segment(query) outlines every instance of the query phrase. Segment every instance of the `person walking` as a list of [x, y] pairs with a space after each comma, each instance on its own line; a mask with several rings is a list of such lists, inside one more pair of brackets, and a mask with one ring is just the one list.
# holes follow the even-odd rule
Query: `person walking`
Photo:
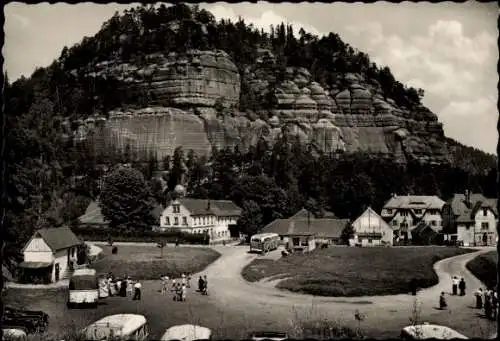
[[491, 296], [492, 315], [492, 319], [495, 320], [496, 320], [497, 316], [498, 304], [497, 294], [496, 290], [493, 290]]
[[186, 285], [182, 285], [181, 292], [181, 301], [186, 301], [187, 295], [187, 287]]
[[204, 289], [203, 293], [204, 295], [208, 295], [208, 282], [207, 275], [204, 275], [204, 279], [203, 277], [204, 283]]
[[203, 293], [203, 289], [204, 281], [202, 276], [199, 276], [198, 285], [198, 289], [200, 293]]
[[416, 296], [417, 290], [417, 280], [414, 278], [412, 278], [410, 282], [410, 290], [412, 295], [415, 296]]
[[135, 285], [134, 283], [134, 291], [135, 289], [133, 300], [141, 300], [141, 292], [142, 286], [140, 282], [139, 281], [136, 281]]
[[168, 280], [169, 280], [168, 276], [164, 275], [161, 278], [162, 284], [161, 293], [162, 295], [166, 295], [168, 290]]
[[466, 284], [466, 283], [463, 277], [462, 277], [459, 283], [460, 295], [461, 296], [465, 296]]
[[457, 276], [453, 276], [452, 281], [452, 293], [453, 295], [457, 295], [459, 281]]
[[484, 294], [482, 288], [479, 288], [474, 294], [476, 301], [476, 309], [482, 309], [483, 305], [483, 296]]
[[485, 295], [484, 308], [485, 316], [489, 319], [491, 319], [492, 311], [492, 309], [490, 297], [490, 291], [488, 290], [486, 290]]
[[443, 292], [441, 292], [441, 294], [439, 298], [439, 306], [441, 310], [443, 310], [447, 309], [447, 304], [445, 296], [445, 293]]

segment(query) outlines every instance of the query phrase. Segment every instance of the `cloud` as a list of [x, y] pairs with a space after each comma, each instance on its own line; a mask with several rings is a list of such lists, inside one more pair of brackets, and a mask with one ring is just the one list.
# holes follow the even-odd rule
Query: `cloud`
[[[395, 33], [386, 33], [381, 22], [375, 21], [361, 21], [332, 30], [340, 34], [343, 40], [361, 51], [368, 53], [371, 60], [382, 66], [389, 66], [396, 79], [409, 86], [425, 89], [424, 103], [439, 116], [445, 130], [446, 135], [488, 151], [493, 152], [496, 144], [496, 124], [491, 123], [497, 119], [496, 98], [496, 86], [498, 79], [496, 64], [498, 57], [495, 38], [485, 30], [469, 37], [465, 33], [462, 23], [456, 20], [436, 20], [429, 25], [426, 31], [417, 35], [403, 37]], [[289, 20], [269, 9], [258, 17], [244, 16], [245, 22], [251, 23], [257, 28], [269, 31], [269, 26], [284, 22], [292, 25], [296, 34], [301, 27], [313, 34], [320, 35], [324, 34], [311, 25]], [[239, 16], [230, 8], [217, 5], [209, 9], [217, 19], [228, 18], [235, 22]]]
[[424, 103], [437, 114], [443, 123], [446, 135], [488, 151], [493, 152], [496, 144], [496, 120], [498, 115], [496, 106], [498, 74], [495, 67], [498, 57], [495, 38], [487, 32], [483, 31], [471, 36], [465, 34], [462, 24], [455, 20], [437, 20], [429, 26], [425, 34], [404, 38], [394, 34], [385, 33], [381, 22], [368, 22], [345, 27], [342, 36], [349, 43], [368, 53], [378, 65], [389, 66], [395, 77], [405, 84], [425, 89]]
[[[298, 36], [299, 29], [303, 27], [306, 32], [317, 35], [321, 35], [321, 33], [313, 26], [296, 21], [291, 21], [284, 17], [270, 10], [269, 10], [262, 13], [260, 17], [249, 17], [247, 16], [243, 17], [246, 23], [252, 23], [255, 28], [262, 29], [266, 32], [270, 31], [270, 25], [277, 26], [282, 22], [292, 26], [294, 30], [294, 35]], [[229, 19], [235, 23], [238, 19], [238, 15], [230, 8], [221, 5], [217, 5], [210, 8], [210, 12], [214, 15], [217, 20], [223, 19]]]

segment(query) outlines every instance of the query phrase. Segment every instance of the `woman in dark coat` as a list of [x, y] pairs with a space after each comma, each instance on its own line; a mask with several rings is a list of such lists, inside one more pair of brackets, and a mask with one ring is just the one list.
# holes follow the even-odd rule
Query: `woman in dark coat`
[[460, 295], [461, 296], [465, 296], [466, 284], [464, 278], [462, 277], [459, 283]]

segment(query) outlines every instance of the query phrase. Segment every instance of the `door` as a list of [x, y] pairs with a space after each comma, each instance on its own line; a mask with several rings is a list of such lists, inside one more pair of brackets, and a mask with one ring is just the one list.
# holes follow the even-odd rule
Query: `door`
[[487, 246], [488, 238], [488, 237], [487, 233], [483, 233], [482, 242], [483, 240], [483, 246]]
[[60, 267], [59, 263], [56, 263], [55, 266], [55, 282], [58, 282], [60, 277]]

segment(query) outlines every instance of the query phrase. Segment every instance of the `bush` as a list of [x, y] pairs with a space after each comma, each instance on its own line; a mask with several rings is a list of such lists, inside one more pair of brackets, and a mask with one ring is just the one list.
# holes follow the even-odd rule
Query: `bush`
[[209, 244], [210, 238], [208, 235], [200, 234], [194, 234], [173, 230], [162, 232], [147, 231], [125, 235], [120, 231], [113, 230], [108, 228], [99, 228], [87, 226], [80, 226], [73, 229], [74, 233], [88, 241], [100, 241], [112, 239], [113, 242], [152, 242], [156, 243], [160, 241], [167, 243], [194, 244], [203, 245]]

